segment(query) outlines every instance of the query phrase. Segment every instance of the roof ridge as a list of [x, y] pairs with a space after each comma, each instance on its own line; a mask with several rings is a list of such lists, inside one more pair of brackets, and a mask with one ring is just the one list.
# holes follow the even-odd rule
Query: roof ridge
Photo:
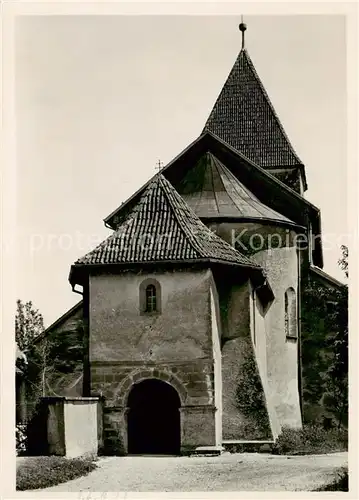
[[[187, 238], [193, 250], [197, 253], [199, 253], [198, 250], [193, 243], [192, 239], [194, 239], [192, 234], [188, 234], [188, 233], [186, 228], [182, 221], [179, 217], [177, 211], [174, 209], [172, 200], [171, 199], [171, 194], [172, 194], [168, 189], [168, 185], [167, 187], [166, 183], [171, 184], [167, 180], [163, 175], [159, 173], [158, 178], [164, 193], [168, 201], [172, 214], [176, 220], [184, 234]], [[186, 202], [181, 198], [182, 203], [184, 204]], [[198, 256], [203, 257], [203, 254]]]
[[[183, 223], [183, 220], [181, 220], [178, 213], [174, 208], [172, 204], [171, 196], [174, 195], [174, 190], [167, 189], [166, 182], [170, 185], [169, 181], [168, 181], [161, 175], [161, 180], [163, 183], [163, 187], [173, 213], [177, 221], [185, 235], [189, 241], [192, 247], [195, 252], [199, 253], [200, 257], [203, 257], [204, 255], [203, 251], [198, 244], [199, 243], [195, 236], [193, 235]], [[197, 217], [195, 213], [193, 212], [180, 195], [178, 195], [180, 204], [188, 211], [191, 216]], [[202, 222], [198, 219], [203, 226], [210, 231]]]
[[[251, 259], [241, 253], [226, 241], [221, 238], [210, 230], [199, 218], [191, 208], [177, 192], [166, 178], [159, 173], [162, 186], [164, 189], [171, 208], [177, 221], [192, 245], [192, 247], [201, 257], [205, 257], [205, 250], [203, 247], [203, 243], [194, 235], [189, 230], [189, 228], [184, 225], [182, 220], [180, 220], [179, 215], [172, 205], [171, 197], [178, 197], [179, 207], [186, 211], [188, 216], [195, 221], [199, 227], [203, 228], [203, 231], [207, 233], [214, 241], [219, 243], [223, 247], [229, 250], [229, 249], [237, 255], [247, 261], [249, 265], [256, 267], [260, 267]], [[213, 244], [208, 238], [208, 242], [211, 246]]]
[[207, 162], [207, 169], [211, 169], [213, 181], [210, 193], [206, 193], [206, 197], [202, 205], [197, 202], [198, 197], [198, 193], [202, 194], [207, 187], [203, 183], [196, 189], [192, 191], [178, 191], [184, 198], [186, 202], [199, 218], [206, 217], [208, 204], [216, 206], [216, 210], [211, 209], [211, 217], [213, 218], [230, 216], [240, 218], [263, 219], [276, 221], [282, 224], [296, 225], [293, 221], [282, 215], [261, 201], [246, 185], [242, 183], [214, 153], [210, 152], [205, 152], [197, 163], [197, 165], [205, 158]]
[[[269, 209], [276, 214], [280, 216], [277, 212], [263, 204], [246, 186], [235, 177], [225, 165], [220, 162], [224, 173], [228, 180], [234, 187], [238, 195], [242, 197], [241, 194], [237, 188], [239, 184], [241, 188], [248, 196], [248, 198], [246, 198], [246, 202], [254, 209], [260, 212], [263, 217], [266, 217], [266, 214], [263, 208], [264, 206], [267, 210]], [[231, 199], [234, 204], [237, 205], [230, 192], [227, 189], [227, 192]], [[258, 205], [253, 204], [255, 200]]]
[[82, 257], [76, 261], [85, 259], [88, 256], [97, 250], [101, 248], [106, 246], [110, 241], [114, 240], [120, 236], [124, 232], [126, 228], [134, 219], [138, 217], [143, 204], [144, 204], [151, 185], [154, 181], [156, 176], [145, 187], [143, 192], [138, 202], [126, 216], [118, 227], [99, 244], [93, 249], [88, 252]]
[[[210, 165], [212, 178], [213, 192], [216, 205], [218, 211], [220, 210], [214, 182], [214, 169], [215, 167], [218, 173], [217, 161], [216, 163], [216, 158], [212, 153], [208, 152], [207, 151], [206, 155], [209, 156], [211, 162]], [[223, 183], [221, 179], [222, 184], [223, 186]]]
[[[235, 185], [239, 183], [244, 187], [243, 191], [247, 194], [249, 190], [242, 185], [239, 180], [235, 178], [231, 172], [220, 162], [224, 174], [228, 180], [234, 187], [238, 195], [240, 195], [239, 191], [237, 189], [237, 185]], [[253, 200], [252, 200], [250, 195], [246, 200], [247, 203], [253, 208], [258, 210], [258, 208], [253, 204]], [[237, 206], [236, 200], [233, 197], [231, 192], [227, 189], [225, 190], [235, 206]], [[260, 202], [256, 196], [251, 194], [259, 203], [261, 203]], [[234, 179], [235, 183], [234, 184], [232, 179]], [[266, 215], [262, 213], [263, 216]]]

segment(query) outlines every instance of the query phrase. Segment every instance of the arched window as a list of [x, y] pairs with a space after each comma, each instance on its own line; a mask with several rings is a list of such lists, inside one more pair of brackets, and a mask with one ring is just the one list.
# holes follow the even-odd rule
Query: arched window
[[157, 310], [156, 305], [156, 287], [152, 284], [151, 284], [146, 287], [146, 303], [145, 312], [154, 312]]
[[293, 339], [297, 339], [297, 315], [296, 298], [296, 294], [294, 288], [288, 288], [285, 293], [284, 300], [284, 314], [285, 332], [286, 338]]
[[140, 314], [152, 314], [161, 312], [161, 290], [160, 283], [154, 279], [150, 278], [143, 281], [140, 285]]

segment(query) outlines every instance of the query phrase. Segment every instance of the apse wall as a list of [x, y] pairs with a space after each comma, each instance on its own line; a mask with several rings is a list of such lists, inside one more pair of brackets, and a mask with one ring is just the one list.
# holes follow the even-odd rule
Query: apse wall
[[[222, 223], [211, 225], [212, 230], [225, 239], [239, 250], [250, 255], [252, 259], [265, 269], [267, 278], [275, 297], [273, 301], [267, 308], [264, 315], [256, 313], [257, 321], [264, 323], [266, 338], [266, 346], [264, 354], [264, 347], [255, 347], [259, 370], [262, 380], [268, 380], [263, 385], [269, 409], [272, 431], [275, 438], [283, 426], [298, 427], [302, 426], [300, 404], [298, 370], [298, 304], [299, 282], [299, 260], [300, 252], [297, 248], [296, 233], [293, 229], [254, 222], [241, 223], [237, 222], [231, 223]], [[294, 307], [286, 303], [286, 293], [288, 289], [295, 298]]]

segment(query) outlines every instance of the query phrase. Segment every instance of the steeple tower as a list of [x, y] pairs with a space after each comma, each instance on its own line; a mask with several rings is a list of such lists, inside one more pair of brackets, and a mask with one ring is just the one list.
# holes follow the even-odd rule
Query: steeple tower
[[245, 32], [248, 26], [243, 22], [243, 18], [239, 26], [242, 36], [242, 48], [207, 120], [204, 131], [210, 131], [226, 142], [255, 163], [268, 171], [297, 192], [301, 194], [307, 189], [303, 164], [294, 150], [276, 113], [272, 104], [251, 60], [245, 45]]

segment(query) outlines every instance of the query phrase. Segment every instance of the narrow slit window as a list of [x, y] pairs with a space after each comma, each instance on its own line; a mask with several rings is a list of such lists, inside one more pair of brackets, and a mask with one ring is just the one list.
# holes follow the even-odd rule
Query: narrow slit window
[[288, 296], [286, 292], [285, 294], [285, 335], [288, 336], [289, 336], [289, 321], [288, 304]]
[[146, 306], [145, 311], [148, 312], [153, 312], [157, 311], [157, 306], [156, 287], [152, 284], [151, 284], [146, 287]]
[[293, 339], [297, 339], [297, 313], [296, 294], [293, 288], [289, 288], [285, 293], [284, 298], [284, 318], [285, 334], [286, 338]]

